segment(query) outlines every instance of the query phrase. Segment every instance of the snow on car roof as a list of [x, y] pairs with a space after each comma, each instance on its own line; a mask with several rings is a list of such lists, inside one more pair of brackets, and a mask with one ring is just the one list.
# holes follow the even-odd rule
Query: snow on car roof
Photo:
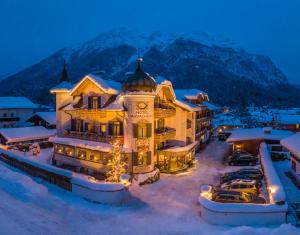
[[286, 148], [293, 153], [298, 156], [300, 156], [300, 133], [297, 133], [293, 135], [286, 138], [282, 139], [280, 143]]
[[23, 108], [33, 109], [37, 108], [37, 105], [31, 102], [28, 98], [24, 97], [0, 97], [0, 109], [6, 109]]
[[0, 129], [0, 133], [7, 141], [7, 143], [11, 143], [27, 141], [41, 139], [45, 139], [55, 135], [56, 130], [51, 129], [51, 130], [41, 126], [32, 126], [34, 127], [30, 127], [10, 128], [2, 128]]
[[227, 142], [231, 142], [249, 140], [263, 139], [268, 140], [280, 140], [293, 134], [291, 133], [293, 132], [284, 130], [269, 129], [270, 132], [266, 132], [266, 128], [249, 128], [247, 129], [236, 129], [231, 131], [231, 134], [227, 140]]

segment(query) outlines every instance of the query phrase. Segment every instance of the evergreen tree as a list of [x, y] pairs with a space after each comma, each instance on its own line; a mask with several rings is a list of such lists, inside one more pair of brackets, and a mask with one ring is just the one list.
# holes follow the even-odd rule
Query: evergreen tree
[[112, 147], [111, 153], [112, 157], [110, 161], [109, 159], [108, 166], [110, 170], [107, 174], [107, 178], [106, 180], [110, 182], [116, 183], [120, 182], [120, 176], [126, 172], [125, 166], [126, 168], [126, 164], [122, 158], [121, 152], [122, 148], [122, 146], [118, 140], [116, 140], [111, 143]]

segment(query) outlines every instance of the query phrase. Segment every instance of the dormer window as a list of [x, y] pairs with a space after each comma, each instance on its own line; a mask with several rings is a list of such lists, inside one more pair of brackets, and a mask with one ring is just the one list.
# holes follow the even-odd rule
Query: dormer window
[[88, 108], [91, 109], [100, 109], [101, 107], [101, 97], [99, 96], [90, 96], [92, 97], [88, 97]]

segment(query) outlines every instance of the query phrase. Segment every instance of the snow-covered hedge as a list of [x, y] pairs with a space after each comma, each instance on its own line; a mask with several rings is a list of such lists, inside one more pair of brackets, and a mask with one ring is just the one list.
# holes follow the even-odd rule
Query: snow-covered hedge
[[9, 157], [18, 161], [26, 163], [44, 170], [67, 177], [71, 178], [72, 176], [72, 172], [67, 170], [62, 169], [48, 164], [36, 161], [22, 156], [3, 149], [0, 149], [0, 154], [3, 154]]
[[270, 203], [280, 204], [284, 204], [286, 199], [286, 195], [284, 189], [276, 171], [273, 165], [273, 163], [266, 143], [262, 143], [260, 146], [260, 150], [261, 162], [263, 168], [269, 194], [270, 199]]
[[201, 203], [201, 217], [207, 222], [212, 224], [225, 225], [268, 225], [281, 224], [286, 222], [286, 213], [288, 208], [287, 204], [281, 205], [271, 204], [231, 203], [221, 203], [213, 201], [204, 197], [200, 195], [199, 200], [200, 205]]

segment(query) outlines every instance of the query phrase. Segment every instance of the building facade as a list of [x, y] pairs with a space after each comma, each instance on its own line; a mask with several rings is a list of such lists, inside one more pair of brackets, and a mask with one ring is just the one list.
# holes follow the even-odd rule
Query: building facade
[[66, 80], [50, 91], [56, 95], [57, 136], [51, 139], [54, 144], [54, 153], [53, 160], [54, 164], [69, 168], [73, 170], [94, 175], [103, 174], [108, 171], [107, 164], [111, 156], [111, 141], [119, 141], [122, 145], [123, 156], [127, 164], [127, 171], [131, 173], [150, 173], [156, 166], [163, 172], [176, 172], [184, 170], [192, 165], [195, 157], [195, 151], [200, 142], [204, 143], [209, 138], [211, 127], [211, 111], [202, 103], [208, 100], [207, 94], [198, 90], [174, 90], [171, 82], [161, 77], [155, 79], [141, 69], [141, 60], [137, 60], [137, 69], [126, 77], [123, 83], [102, 79], [100, 74], [90, 74], [86, 76], [73, 87]]
[[29, 125], [26, 121], [34, 112], [38, 107], [38, 106], [25, 97], [0, 97], [0, 128], [7, 128], [18, 127], [29, 126]]

